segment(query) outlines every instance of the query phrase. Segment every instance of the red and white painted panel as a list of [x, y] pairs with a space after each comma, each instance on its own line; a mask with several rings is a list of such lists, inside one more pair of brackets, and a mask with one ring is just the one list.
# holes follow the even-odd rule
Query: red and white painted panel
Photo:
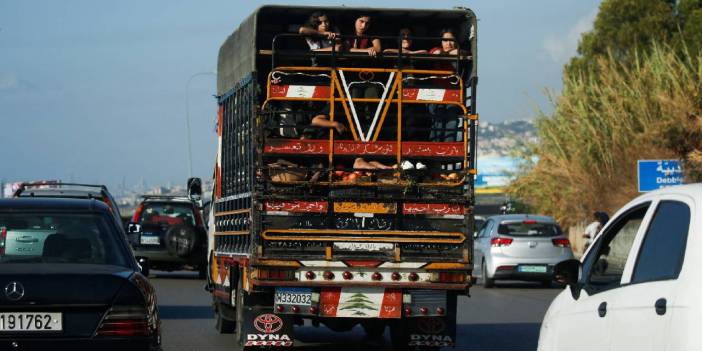
[[320, 316], [327, 317], [370, 318], [401, 318], [402, 298], [403, 298], [401, 289], [389, 289], [369, 287], [346, 287], [342, 288], [323, 288], [320, 295]]
[[330, 98], [331, 91], [330, 86], [301, 85], [271, 85], [270, 90], [270, 97], [281, 98]]
[[436, 89], [414, 88], [403, 88], [402, 95], [403, 100], [408, 101], [422, 101], [445, 102], [454, 102], [461, 103], [461, 94], [459, 89]]

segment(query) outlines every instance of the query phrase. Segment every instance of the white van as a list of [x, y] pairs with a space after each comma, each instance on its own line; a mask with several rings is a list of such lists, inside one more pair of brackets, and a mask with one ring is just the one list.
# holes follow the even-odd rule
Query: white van
[[700, 350], [699, 330], [702, 320], [702, 276], [696, 267], [701, 267], [702, 245], [694, 233], [702, 228], [702, 208], [695, 207], [698, 200], [702, 203], [702, 183], [661, 189], [638, 197], [620, 209], [606, 225], [580, 261], [574, 260], [563, 262], [554, 268], [555, 279], [569, 286], [555, 298], [545, 316], [541, 327], [538, 350], [576, 351], [581, 350]]

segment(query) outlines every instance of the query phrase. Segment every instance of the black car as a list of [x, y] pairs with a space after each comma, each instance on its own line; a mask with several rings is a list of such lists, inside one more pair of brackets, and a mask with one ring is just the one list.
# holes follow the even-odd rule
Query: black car
[[145, 274], [151, 269], [170, 271], [185, 269], [197, 270], [201, 279], [205, 279], [207, 267], [207, 231], [200, 207], [197, 201], [185, 196], [162, 196], [146, 195], [136, 210], [128, 230], [129, 241], [134, 249], [134, 253], [144, 270]]
[[104, 350], [160, 350], [160, 324], [154, 287], [140, 272], [138, 264], [131, 252], [122, 228], [104, 203], [94, 199], [15, 199], [0, 199], [0, 350], [73, 350], [77, 349]]

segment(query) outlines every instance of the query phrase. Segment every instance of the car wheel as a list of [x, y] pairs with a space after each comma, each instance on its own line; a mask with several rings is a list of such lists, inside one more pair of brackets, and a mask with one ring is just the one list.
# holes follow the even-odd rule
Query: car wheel
[[484, 260], [482, 263], [482, 268], [481, 272], [483, 285], [484, 288], [490, 288], [494, 287], [494, 279], [488, 278], [486, 263]]

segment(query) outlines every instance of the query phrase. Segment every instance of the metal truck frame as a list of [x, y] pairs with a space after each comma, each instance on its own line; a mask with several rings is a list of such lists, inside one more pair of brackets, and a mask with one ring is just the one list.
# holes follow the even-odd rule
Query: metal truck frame
[[[218, 146], [209, 234], [209, 271], [207, 288], [212, 294], [218, 331], [235, 334], [235, 349], [258, 347], [292, 347], [294, 340], [293, 327], [307, 319], [339, 332], [360, 324], [370, 336], [379, 337], [389, 325], [394, 350], [455, 348], [457, 296], [467, 294], [472, 280], [474, 180], [476, 169], [477, 20], [473, 12], [464, 8], [445, 10], [386, 9], [334, 7], [264, 6], [248, 17], [220, 48], [218, 62]], [[390, 33], [377, 37], [389, 43], [401, 43], [396, 30], [409, 25], [417, 35], [413, 41], [438, 44], [440, 28], [452, 27], [456, 32], [457, 55], [407, 55], [400, 52], [383, 54], [375, 59], [364, 53], [343, 51], [311, 52], [296, 30], [312, 12], [320, 10], [351, 29], [358, 14], [372, 15], [374, 33]], [[449, 132], [449, 140], [412, 138], [412, 117], [437, 118], [426, 111], [452, 111], [446, 118], [457, 121], [454, 129], [432, 127], [431, 133]], [[343, 137], [329, 129], [323, 138], [299, 138], [321, 106], [329, 120], [347, 123], [351, 134]], [[356, 169], [349, 165], [359, 157], [400, 165], [405, 161], [428, 163], [429, 169]], [[378, 86], [376, 96], [354, 94], [354, 87]], [[342, 35], [339, 40], [356, 38]]]

